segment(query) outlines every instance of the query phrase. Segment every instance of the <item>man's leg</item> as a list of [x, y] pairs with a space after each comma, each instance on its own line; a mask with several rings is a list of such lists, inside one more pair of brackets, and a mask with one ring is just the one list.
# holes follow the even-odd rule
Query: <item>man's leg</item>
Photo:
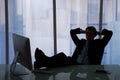
[[35, 57], [36, 61], [34, 62], [34, 66], [35, 68], [46, 67], [58, 67], [70, 65], [72, 64], [71, 61], [72, 63], [71, 57], [68, 57], [63, 53], [62, 52], [51, 57], [47, 57], [42, 50], [40, 50], [37, 48], [35, 52]]
[[71, 64], [71, 57], [67, 57], [63, 52], [60, 53], [53, 56], [49, 59], [49, 63], [48, 67], [59, 67], [66, 66]]

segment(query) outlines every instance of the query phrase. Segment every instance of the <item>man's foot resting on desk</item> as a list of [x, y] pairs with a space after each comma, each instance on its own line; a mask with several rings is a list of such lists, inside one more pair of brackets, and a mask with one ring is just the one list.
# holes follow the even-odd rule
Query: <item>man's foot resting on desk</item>
[[43, 67], [47, 66], [47, 61], [48, 63], [47, 59], [48, 61], [48, 57], [44, 54], [42, 50], [39, 50], [38, 47], [35, 51], [35, 59], [36, 61], [34, 63], [34, 68], [36, 68], [34, 69]]

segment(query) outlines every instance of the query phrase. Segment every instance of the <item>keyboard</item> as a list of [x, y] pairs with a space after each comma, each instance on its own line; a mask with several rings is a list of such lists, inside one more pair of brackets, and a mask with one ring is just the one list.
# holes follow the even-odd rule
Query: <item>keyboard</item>
[[31, 72], [33, 73], [41, 73], [48, 74], [52, 74], [54, 72], [48, 69], [36, 69]]

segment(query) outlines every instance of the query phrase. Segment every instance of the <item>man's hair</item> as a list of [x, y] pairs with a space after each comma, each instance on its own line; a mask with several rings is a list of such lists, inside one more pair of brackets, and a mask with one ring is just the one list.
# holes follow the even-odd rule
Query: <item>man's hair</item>
[[89, 26], [85, 29], [88, 30], [86, 29], [92, 30], [96, 35], [97, 32], [95, 27], [93, 26]]

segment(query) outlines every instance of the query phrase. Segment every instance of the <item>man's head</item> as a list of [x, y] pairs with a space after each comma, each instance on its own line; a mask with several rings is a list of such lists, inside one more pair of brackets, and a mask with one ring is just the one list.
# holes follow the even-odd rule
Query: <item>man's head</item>
[[97, 32], [94, 26], [88, 26], [85, 31], [87, 40], [90, 41], [94, 39], [97, 34]]

